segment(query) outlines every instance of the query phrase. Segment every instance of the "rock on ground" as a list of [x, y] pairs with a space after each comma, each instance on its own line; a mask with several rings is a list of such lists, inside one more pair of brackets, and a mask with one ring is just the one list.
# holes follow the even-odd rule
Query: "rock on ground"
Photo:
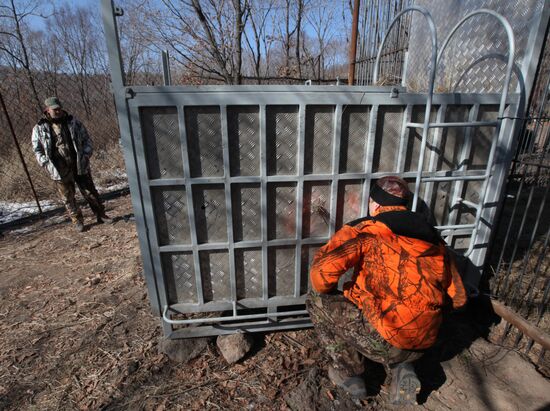
[[222, 335], [217, 337], [217, 345], [224, 359], [230, 364], [235, 363], [244, 357], [250, 350], [253, 344], [253, 339], [249, 334], [243, 333], [238, 333], [231, 335]]
[[210, 339], [208, 338], [182, 339], [170, 339], [165, 337], [161, 337], [158, 347], [159, 347], [159, 352], [166, 354], [172, 361], [185, 363], [199, 356], [206, 348]]

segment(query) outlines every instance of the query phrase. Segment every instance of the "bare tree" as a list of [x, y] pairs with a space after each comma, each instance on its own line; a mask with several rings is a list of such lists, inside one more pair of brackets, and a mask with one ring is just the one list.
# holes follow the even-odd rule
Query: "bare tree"
[[248, 0], [224, 0], [220, 1], [212, 0], [203, 1], [193, 0], [162, 0], [168, 13], [167, 17], [159, 10], [157, 18], [156, 30], [160, 39], [174, 52], [176, 59], [198, 76], [204, 76], [219, 80], [229, 84], [240, 84], [242, 76], [242, 39], [244, 30], [249, 14]]
[[261, 84], [261, 75], [262, 55], [264, 54], [265, 67], [269, 67], [269, 57], [270, 51], [274, 38], [267, 33], [267, 28], [268, 18], [272, 11], [274, 4], [274, 0], [265, 1], [259, 0], [252, 0], [249, 4], [249, 20], [251, 28], [251, 33], [245, 30], [244, 34], [245, 40], [253, 62], [253, 66], [254, 74], [257, 79], [258, 84]]
[[315, 43], [312, 48], [306, 51], [309, 56], [308, 61], [318, 67], [312, 66], [312, 70], [313, 72], [317, 71], [317, 76], [319, 80], [325, 77], [325, 64], [327, 48], [333, 39], [335, 34], [334, 29], [334, 8], [329, 6], [322, 0], [317, 3], [316, 7], [312, 7], [310, 11], [306, 16], [308, 22], [311, 26], [315, 34]]
[[36, 0], [31, 0], [24, 2], [18, 1], [16, 6], [15, 0], [3, 0], [0, 4], [0, 20], [2, 21], [0, 35], [0, 50], [7, 58], [11, 60], [14, 67], [19, 66], [24, 70], [34, 99], [39, 110], [41, 110], [41, 103], [36, 86], [35, 79], [32, 71], [27, 42], [24, 33], [28, 28], [25, 23], [26, 19], [30, 16], [37, 16], [44, 17], [40, 13], [40, 3]]
[[41, 83], [45, 89], [47, 95], [58, 95], [59, 79], [59, 75], [65, 63], [62, 50], [58, 47], [54, 47], [55, 41], [55, 37], [49, 32], [36, 31], [29, 34], [29, 49], [34, 61], [34, 65], [38, 73], [40, 73]]
[[54, 16], [54, 21], [49, 28], [54, 37], [54, 41], [51, 47], [59, 47], [63, 52], [66, 58], [66, 63], [70, 72], [72, 73], [77, 81], [79, 96], [85, 112], [88, 117], [91, 115], [90, 88], [89, 84], [90, 80], [90, 76], [94, 74], [92, 67], [92, 50], [98, 47], [98, 39], [97, 33], [92, 24], [91, 13], [88, 8], [80, 7], [63, 6], [55, 11]]

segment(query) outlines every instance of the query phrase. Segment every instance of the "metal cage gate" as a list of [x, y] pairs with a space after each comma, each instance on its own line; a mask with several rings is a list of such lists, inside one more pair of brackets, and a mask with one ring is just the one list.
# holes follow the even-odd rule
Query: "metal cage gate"
[[114, 14], [104, 0], [104, 18], [110, 53], [116, 102], [146, 279], [153, 311], [162, 316], [165, 334], [174, 338], [303, 327], [311, 325], [303, 306], [308, 287], [309, 266], [315, 252], [344, 223], [366, 214], [369, 188], [373, 181], [385, 175], [398, 175], [411, 182], [415, 195], [413, 208], [433, 211], [437, 226], [450, 246], [467, 253], [476, 270], [467, 274], [466, 282], [475, 288], [483, 263], [501, 191], [508, 169], [514, 132], [514, 118], [518, 105], [518, 95], [509, 95], [501, 108], [502, 94], [443, 94], [431, 95], [407, 93], [404, 89], [385, 87], [321, 86], [272, 86], [124, 87]]

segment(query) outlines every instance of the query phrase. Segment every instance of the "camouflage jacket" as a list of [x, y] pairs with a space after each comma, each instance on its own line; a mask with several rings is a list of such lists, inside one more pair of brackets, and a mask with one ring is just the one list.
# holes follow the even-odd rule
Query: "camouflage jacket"
[[[44, 117], [34, 127], [32, 133], [32, 144], [34, 153], [39, 164], [46, 169], [53, 180], [62, 180], [59, 171], [52, 161], [53, 139], [52, 135], [53, 133], [51, 125], [48, 119]], [[71, 139], [73, 145], [76, 153], [76, 169], [78, 175], [84, 175], [89, 173], [89, 161], [93, 151], [92, 145], [87, 131], [83, 124], [77, 119], [71, 115], [67, 115], [67, 124]]]

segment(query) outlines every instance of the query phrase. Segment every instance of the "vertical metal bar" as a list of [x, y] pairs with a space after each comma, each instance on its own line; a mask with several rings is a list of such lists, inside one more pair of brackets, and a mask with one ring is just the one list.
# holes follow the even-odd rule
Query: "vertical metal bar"
[[169, 53], [167, 50], [163, 50], [162, 53], [162, 61], [163, 77], [164, 85], [169, 87], [172, 83], [171, 78], [170, 63], [169, 58]]
[[40, 215], [42, 215], [42, 209], [36, 192], [29, 172], [24, 158], [12, 124], [11, 119], [8, 112], [1, 92], [0, 93], [0, 102], [10, 130], [10, 132], [17, 150], [19, 158], [23, 167], [25, 173], [35, 200]]
[[125, 83], [119, 40], [114, 7], [112, 0], [101, 0], [102, 18], [110, 66], [110, 71], [117, 116], [123, 147], [123, 151], [131, 197], [136, 223], [145, 277], [151, 306], [154, 314], [160, 316], [162, 312], [160, 308], [159, 295], [155, 273], [153, 267], [150, 244], [147, 227], [144, 216], [144, 206], [141, 195], [141, 188], [132, 133], [126, 96]]
[[[442, 138], [443, 128], [434, 128], [433, 131], [433, 140], [432, 140], [430, 157], [428, 167], [428, 173], [432, 173], [436, 171], [438, 159], [442, 152], [441, 142]], [[431, 204], [431, 201], [433, 192], [434, 182], [425, 182], [424, 200], [429, 204]], [[437, 113], [436, 122], [441, 124], [444, 120], [447, 108], [447, 104], [442, 104], [439, 108]]]
[[188, 139], [187, 126], [185, 120], [185, 110], [183, 106], [178, 106], [178, 117], [180, 134], [180, 138], [183, 158], [183, 167], [184, 171], [186, 196], [188, 207], [187, 207], [193, 258], [197, 296], [197, 300], [200, 305], [204, 304], [204, 296], [199, 252], [198, 247], [198, 239], [195, 214], [193, 195], [193, 187], [189, 162]]
[[[530, 32], [527, 43], [527, 50], [524, 54], [521, 70], [525, 84], [525, 93], [527, 97], [531, 96], [535, 81], [537, 69], [537, 65], [532, 62], [541, 62], [542, 52], [547, 36], [550, 20], [550, 0], [544, 0], [543, 3], [541, 12], [536, 15], [536, 21], [532, 23]], [[519, 92], [519, 83], [517, 92]]]
[[370, 115], [366, 149], [364, 170], [366, 178], [363, 184], [363, 188], [361, 210], [361, 215], [366, 216], [368, 212], [368, 204], [371, 180], [373, 156], [376, 138], [376, 134], [379, 106], [374, 104], [371, 109]]
[[[521, 196], [525, 179], [525, 175], [522, 175], [521, 181], [517, 191], [515, 195], [515, 200], [507, 230], [499, 259], [499, 263], [497, 265], [496, 274], [500, 273], [502, 263], [504, 259], [505, 251], [508, 245], [508, 240], [515, 240], [517, 237], [517, 232], [511, 235], [511, 231], [513, 226], [514, 220], [516, 216], [516, 212]], [[509, 274], [510, 266], [505, 273], [504, 278], [504, 283], [502, 288], [508, 292], [508, 286]], [[500, 288], [500, 281], [496, 291], [497, 295], [500, 295], [501, 286]], [[511, 265], [512, 260], [516, 253], [512, 253], [512, 258], [509, 264]], [[514, 241], [514, 245], [517, 246], [517, 241]]]
[[354, 0], [351, 40], [349, 55], [348, 83], [350, 85], [354, 85], [355, 75], [356, 54], [357, 50], [357, 40], [358, 22], [359, 14], [360, 0]]
[[413, 106], [409, 104], [406, 107], [403, 114], [403, 119], [400, 137], [398, 156], [395, 171], [399, 173], [403, 173], [407, 154], [409, 138], [410, 133], [410, 129], [406, 124], [411, 122]]
[[330, 206], [330, 213], [329, 236], [331, 236], [335, 233], [338, 190], [339, 180], [336, 178], [339, 172], [341, 139], [341, 132], [342, 114], [343, 110], [342, 105], [338, 104], [334, 113], [333, 141], [332, 162], [332, 174]]
[[[158, 294], [160, 302], [163, 307], [169, 304], [167, 289], [165, 285], [158, 241], [158, 236], [155, 223], [154, 211], [152, 207], [153, 202], [151, 192], [151, 188], [149, 184], [148, 176], [142, 173], [139, 176], [141, 189], [141, 194], [143, 202], [148, 205], [144, 207], [144, 217], [147, 228], [147, 235], [149, 240], [150, 248], [152, 252], [152, 260], [154, 272], [157, 273], [156, 279]], [[147, 170], [145, 146], [142, 133], [139, 109], [135, 108], [130, 110], [131, 123], [133, 127], [133, 135], [134, 139], [137, 164], [139, 170]]]
[[305, 154], [306, 110], [307, 106], [300, 103], [299, 110], [298, 150], [297, 158], [298, 164], [298, 175], [296, 193], [296, 241], [295, 264], [295, 278], [294, 297], [300, 297], [301, 279], [301, 258], [303, 218], [303, 213], [304, 177]]
[[231, 301], [235, 304], [237, 300], [236, 279], [234, 242], [235, 240], [233, 231], [234, 229], [233, 221], [232, 204], [230, 173], [230, 157], [229, 146], [228, 127], [227, 106], [223, 104], [220, 108], [221, 114], [221, 125], [222, 143], [224, 170], [224, 185], [226, 212], [227, 234], [229, 253], [229, 268], [231, 295]]
[[[542, 251], [539, 250], [539, 255], [537, 261], [533, 270], [532, 269], [533, 278], [530, 283], [528, 287], [529, 292], [527, 298], [526, 302], [527, 308], [527, 317], [530, 313], [530, 309], [533, 304], [535, 287], [536, 281], [538, 278], [539, 271], [547, 251], [550, 237], [550, 227], [547, 232]], [[537, 219], [535, 227], [533, 231], [535, 234], [538, 227], [539, 221], [546, 202], [550, 185], [548, 185], [545, 194], [545, 196], [541, 203], [541, 207], [539, 211], [539, 215]], [[527, 263], [525, 261], [523, 271], [525, 271], [527, 267]], [[529, 247], [528, 254], [530, 254], [532, 250], [532, 246]]]
[[[524, 278], [531, 253], [537, 234], [537, 231], [544, 208], [550, 187], [550, 183], [546, 188], [545, 192], [544, 197], [541, 203], [534, 226], [533, 225], [531, 236], [528, 247], [523, 259], [522, 270], [520, 275], [516, 283], [516, 287], [514, 288], [510, 297], [510, 301], [513, 301], [517, 293], [518, 288], [521, 286], [523, 278]], [[532, 185], [530, 191], [528, 200], [527, 205], [524, 212], [524, 219], [522, 223], [524, 222], [528, 213], [530, 205], [533, 199], [535, 189], [535, 185]], [[538, 177], [540, 172], [540, 166], [539, 166], [535, 175], [535, 181]]]
[[265, 302], [269, 299], [268, 289], [268, 245], [268, 217], [267, 180], [267, 163], [266, 152], [267, 148], [266, 125], [266, 114], [267, 109], [265, 104], [261, 104], [259, 113], [260, 153], [260, 167], [261, 189], [261, 235], [262, 247], [261, 251], [262, 255], [262, 297]]
[[[459, 161], [459, 166], [457, 171], [462, 172], [468, 169], [467, 165], [470, 158], [472, 145], [472, 135], [477, 129], [473, 127], [467, 127], [465, 130], [465, 134]], [[451, 202], [451, 210], [448, 216], [448, 224], [453, 225], [457, 225], [458, 211], [455, 207], [462, 197], [462, 191], [465, 183], [461, 180], [455, 182]], [[473, 122], [477, 120], [479, 113], [480, 106], [477, 104], [472, 106], [469, 113], [468, 122]], [[450, 234], [447, 239], [448, 244], [451, 244], [454, 238], [454, 234]]]

